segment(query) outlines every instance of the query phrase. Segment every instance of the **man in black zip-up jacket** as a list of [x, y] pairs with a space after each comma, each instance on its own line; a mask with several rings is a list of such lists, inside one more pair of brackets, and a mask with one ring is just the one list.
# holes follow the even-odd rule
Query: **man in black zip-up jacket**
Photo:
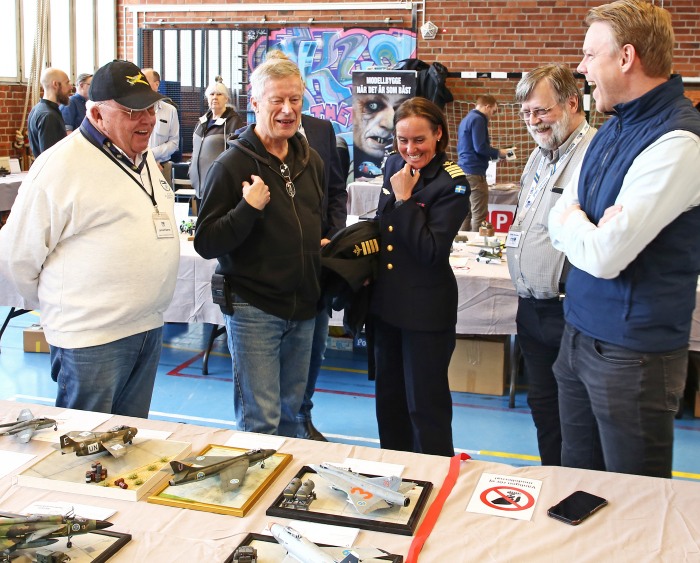
[[298, 131], [303, 98], [299, 69], [289, 61], [271, 60], [259, 66], [251, 77], [253, 106], [257, 122], [230, 140], [231, 149], [220, 155], [211, 167], [204, 183], [203, 200], [194, 241], [196, 251], [204, 258], [220, 260], [216, 273], [225, 276], [234, 314], [224, 314], [233, 365], [235, 410], [238, 430], [296, 436], [296, 420], [306, 384], [319, 289], [321, 228], [323, 196], [324, 164]]

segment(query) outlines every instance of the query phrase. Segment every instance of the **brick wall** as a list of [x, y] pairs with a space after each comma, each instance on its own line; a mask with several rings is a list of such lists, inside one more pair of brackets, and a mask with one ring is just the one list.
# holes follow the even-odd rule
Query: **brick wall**
[[26, 90], [26, 86], [14, 85], [0, 85], [0, 131], [0, 156], [9, 156], [13, 158], [20, 158], [26, 153], [24, 149], [15, 149], [12, 145], [15, 139], [15, 133], [22, 125], [22, 114], [24, 106]]

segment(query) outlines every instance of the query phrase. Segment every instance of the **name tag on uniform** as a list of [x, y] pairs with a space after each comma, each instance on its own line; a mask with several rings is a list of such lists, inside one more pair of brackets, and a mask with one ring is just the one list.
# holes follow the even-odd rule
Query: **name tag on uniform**
[[521, 231], [516, 231], [512, 230], [508, 232], [505, 244], [506, 247], [518, 247], [522, 233]]
[[167, 238], [174, 238], [174, 232], [172, 228], [170, 220], [167, 214], [162, 212], [158, 213], [154, 212], [152, 215], [156, 232], [156, 234], [158, 239]]

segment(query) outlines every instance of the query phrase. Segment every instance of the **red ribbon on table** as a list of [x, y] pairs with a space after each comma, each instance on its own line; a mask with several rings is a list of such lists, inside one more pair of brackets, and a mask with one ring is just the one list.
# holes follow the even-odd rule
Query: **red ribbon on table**
[[424, 520], [419, 528], [417, 533], [411, 544], [406, 561], [406, 563], [416, 563], [424, 544], [431, 533], [441, 512], [445, 502], [451, 493], [459, 475], [461, 461], [465, 461], [472, 458], [464, 452], [451, 458], [449, 471], [435, 500], [429, 509]]

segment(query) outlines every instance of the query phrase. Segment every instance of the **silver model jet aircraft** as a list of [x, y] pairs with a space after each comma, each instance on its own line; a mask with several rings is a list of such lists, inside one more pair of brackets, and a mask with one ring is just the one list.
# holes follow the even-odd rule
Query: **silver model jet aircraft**
[[74, 453], [78, 456], [92, 455], [101, 452], [107, 451], [115, 457], [120, 457], [126, 454], [128, 450], [125, 446], [127, 443], [132, 444], [134, 436], [138, 433], [138, 428], [121, 425], [113, 428], [106, 432], [102, 433], [72, 431], [60, 437], [60, 444], [54, 444], [53, 447], [60, 450], [62, 454]]
[[415, 486], [411, 483], [403, 483], [400, 477], [395, 476], [370, 478], [326, 464], [308, 466], [315, 471], [322, 477], [331, 483], [331, 488], [341, 491], [348, 495], [348, 502], [354, 505], [360, 514], [366, 514], [377, 509], [388, 508], [394, 505], [408, 506], [411, 500], [403, 494]]
[[237, 489], [242, 483], [248, 468], [258, 463], [263, 469], [265, 460], [275, 454], [275, 449], [254, 449], [241, 455], [229, 457], [225, 456], [210, 456], [204, 455], [188, 458], [181, 461], [169, 462], [175, 477], [168, 482], [172, 486], [180, 485], [189, 482], [202, 480], [219, 475], [221, 480], [221, 486], [225, 492]]
[[4, 424], [0, 424], [0, 436], [15, 435], [19, 438], [20, 443], [27, 443], [35, 431], [40, 429], [54, 427], [54, 430], [57, 430], [57, 424], [55, 420], [43, 417], [39, 418], [35, 418], [29, 409], [23, 409], [17, 418], [17, 422]]
[[364, 559], [373, 559], [389, 554], [385, 551], [377, 548], [351, 548], [342, 560], [335, 558], [292, 528], [283, 526], [275, 523], [269, 523], [268, 528], [273, 536], [282, 547], [288, 552], [282, 563], [290, 563], [294, 560], [300, 563], [357, 563]]

